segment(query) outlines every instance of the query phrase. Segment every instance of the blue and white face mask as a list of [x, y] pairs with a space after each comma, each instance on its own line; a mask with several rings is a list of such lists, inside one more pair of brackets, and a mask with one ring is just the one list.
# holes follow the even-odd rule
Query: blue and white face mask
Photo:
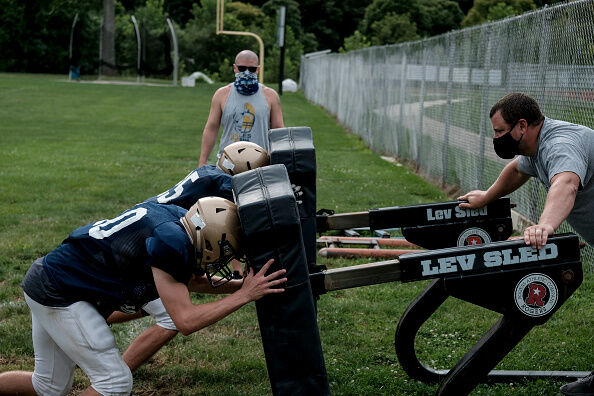
[[240, 94], [248, 96], [254, 94], [258, 91], [259, 87], [258, 78], [257, 74], [249, 71], [248, 69], [243, 72], [235, 73], [236, 78], [234, 84], [235, 87]]

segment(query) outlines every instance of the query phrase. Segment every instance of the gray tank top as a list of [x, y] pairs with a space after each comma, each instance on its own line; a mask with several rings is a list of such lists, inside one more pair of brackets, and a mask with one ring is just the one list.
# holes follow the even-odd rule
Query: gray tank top
[[269, 129], [270, 111], [269, 107], [263, 92], [263, 85], [259, 84], [258, 92], [253, 95], [248, 96], [239, 94], [231, 83], [230, 92], [223, 110], [221, 122], [223, 130], [219, 145], [218, 158], [225, 146], [238, 141], [248, 141], [257, 144], [269, 152], [268, 133]]

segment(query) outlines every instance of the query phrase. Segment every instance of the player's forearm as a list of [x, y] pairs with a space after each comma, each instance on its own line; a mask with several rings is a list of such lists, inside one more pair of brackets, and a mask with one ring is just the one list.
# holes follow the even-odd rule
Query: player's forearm
[[[198, 293], [217, 294], [225, 294], [232, 293], [240, 289], [242, 284], [242, 280], [238, 280], [234, 279], [220, 286], [214, 287], [209, 283], [205, 276], [201, 277], [195, 277], [190, 280], [188, 284], [188, 290], [192, 292]], [[214, 277], [215, 282], [221, 277]]]
[[245, 293], [237, 292], [217, 301], [193, 306], [193, 309], [186, 311], [181, 317], [173, 318], [176, 326], [183, 335], [188, 335], [217, 322], [237, 310], [244, 305], [252, 301]]

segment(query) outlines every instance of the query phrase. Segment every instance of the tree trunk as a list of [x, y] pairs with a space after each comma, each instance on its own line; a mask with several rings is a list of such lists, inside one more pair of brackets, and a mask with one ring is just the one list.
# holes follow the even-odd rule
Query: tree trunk
[[101, 75], [110, 75], [112, 76], [117, 74], [115, 55], [115, 23], [114, 0], [103, 0], [104, 17], [102, 35], [101, 71]]

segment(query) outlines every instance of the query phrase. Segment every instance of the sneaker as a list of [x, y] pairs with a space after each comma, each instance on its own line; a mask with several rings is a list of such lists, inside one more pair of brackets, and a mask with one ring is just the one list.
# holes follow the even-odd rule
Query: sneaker
[[570, 396], [594, 396], [594, 371], [587, 376], [577, 380], [577, 381], [564, 385], [559, 389], [563, 395]]

